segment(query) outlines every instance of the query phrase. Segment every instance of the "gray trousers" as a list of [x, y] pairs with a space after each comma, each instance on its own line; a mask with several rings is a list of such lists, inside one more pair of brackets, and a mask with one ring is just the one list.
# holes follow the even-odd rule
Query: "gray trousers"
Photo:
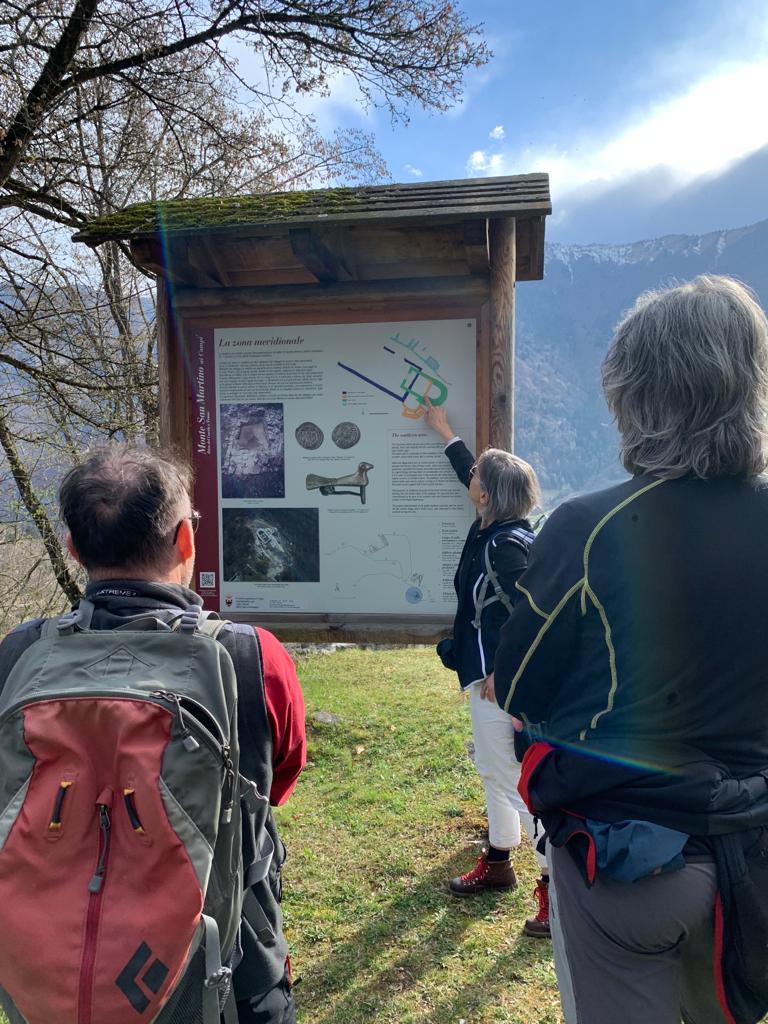
[[713, 863], [690, 863], [680, 870], [627, 883], [599, 877], [589, 889], [568, 851], [548, 846], [547, 857], [551, 872], [550, 914], [556, 970], [566, 1024], [680, 1024], [681, 1015], [686, 1024], [728, 1024], [716, 995], [712, 962], [715, 871]]

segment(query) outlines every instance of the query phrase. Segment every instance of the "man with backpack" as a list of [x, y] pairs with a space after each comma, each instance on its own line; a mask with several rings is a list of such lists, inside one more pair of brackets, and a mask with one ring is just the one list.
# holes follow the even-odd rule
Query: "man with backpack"
[[259, 628], [210, 620], [191, 586], [195, 553], [194, 533], [200, 518], [190, 503], [190, 468], [170, 455], [146, 448], [114, 446], [94, 452], [66, 475], [59, 494], [69, 550], [89, 573], [85, 597], [72, 612], [57, 619], [31, 621], [14, 628], [0, 646], [0, 998], [12, 1024], [95, 1024], [143, 1021], [165, 1024], [219, 1023], [290, 1024], [295, 1020], [288, 953], [280, 911], [280, 870], [286, 855], [270, 808], [287, 800], [304, 765], [306, 749], [303, 698], [291, 657], [272, 634]]

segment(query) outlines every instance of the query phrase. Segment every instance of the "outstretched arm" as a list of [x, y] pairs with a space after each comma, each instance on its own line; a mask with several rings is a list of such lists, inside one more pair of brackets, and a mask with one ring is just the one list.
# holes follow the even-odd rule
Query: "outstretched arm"
[[424, 419], [428, 425], [432, 427], [446, 444], [445, 452], [457, 476], [464, 486], [468, 487], [471, 476], [471, 469], [475, 461], [474, 457], [463, 442], [456, 434], [448, 421], [445, 409], [441, 406], [435, 406], [430, 402], [429, 398], [425, 398], [426, 408]]

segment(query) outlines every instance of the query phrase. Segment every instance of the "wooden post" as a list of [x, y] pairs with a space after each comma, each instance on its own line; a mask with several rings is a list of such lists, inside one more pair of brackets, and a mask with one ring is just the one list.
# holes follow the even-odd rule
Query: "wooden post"
[[514, 331], [516, 256], [516, 223], [514, 218], [491, 220], [490, 229], [491, 271], [490, 280], [490, 445], [512, 451], [514, 446], [513, 426], [514, 422]]
[[191, 442], [187, 421], [187, 381], [175, 317], [168, 294], [168, 284], [159, 274], [156, 279], [157, 285], [157, 348], [159, 387], [159, 435], [161, 444], [190, 454]]

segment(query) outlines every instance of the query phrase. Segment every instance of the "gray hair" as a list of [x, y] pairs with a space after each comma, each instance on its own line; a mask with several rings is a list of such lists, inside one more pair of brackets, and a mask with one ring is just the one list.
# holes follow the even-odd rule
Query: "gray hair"
[[60, 487], [60, 510], [80, 559], [87, 570], [139, 567], [161, 568], [170, 562], [172, 551], [171, 535], [183, 513], [182, 508], [189, 499], [192, 475], [189, 465], [171, 452], [115, 443], [87, 453], [82, 462], [67, 473]]
[[768, 320], [748, 287], [728, 277], [703, 275], [676, 287], [642, 294], [617, 328], [602, 367], [603, 392], [622, 436], [620, 458], [630, 473], [650, 472], [668, 478], [691, 472], [702, 479], [723, 476], [756, 476], [768, 465]]
[[489, 448], [483, 452], [477, 460], [475, 468], [482, 488], [489, 497], [484, 516], [488, 521], [502, 521], [525, 518], [540, 500], [540, 490], [536, 473], [528, 463], [515, 455], [501, 449]]

